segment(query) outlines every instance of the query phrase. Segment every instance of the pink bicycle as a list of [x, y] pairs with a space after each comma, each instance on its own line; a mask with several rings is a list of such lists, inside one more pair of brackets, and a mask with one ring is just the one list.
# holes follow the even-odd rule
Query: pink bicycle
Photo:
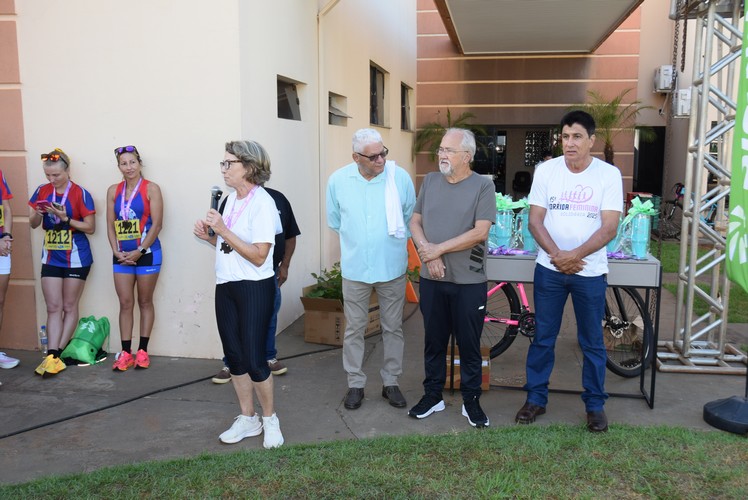
[[[641, 374], [643, 358], [645, 369], [649, 364], [654, 354], [650, 346], [653, 330], [652, 322], [639, 292], [634, 288], [608, 286], [606, 293], [605, 315], [602, 319], [603, 336], [607, 354], [606, 367], [614, 373], [623, 377], [635, 377]], [[495, 358], [507, 350], [519, 334], [532, 341], [535, 334], [535, 315], [530, 309], [524, 283], [517, 283], [518, 296], [513, 285], [507, 282], [488, 282], [486, 314], [480, 344], [490, 347], [490, 357]], [[646, 355], [642, 358], [642, 352], [646, 348]]]

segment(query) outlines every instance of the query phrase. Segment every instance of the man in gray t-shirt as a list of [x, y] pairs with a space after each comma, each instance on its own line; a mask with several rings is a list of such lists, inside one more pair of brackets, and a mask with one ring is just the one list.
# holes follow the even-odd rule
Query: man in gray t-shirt
[[445, 408], [441, 393], [446, 381], [446, 356], [450, 335], [454, 335], [460, 352], [461, 390], [463, 401], [462, 413], [473, 427], [486, 427], [490, 422], [478, 403], [481, 393], [481, 369], [480, 338], [485, 314], [486, 292], [485, 260], [487, 255], [486, 242], [489, 230], [496, 217], [494, 186], [491, 181], [472, 172], [470, 165], [476, 149], [475, 138], [468, 129], [450, 129], [445, 133], [438, 151], [440, 173], [432, 172], [425, 177], [418, 196], [410, 228], [422, 262], [420, 288], [420, 305], [424, 320], [425, 332], [424, 362], [425, 366], [424, 395], [418, 404], [409, 411], [411, 418], [424, 418]]

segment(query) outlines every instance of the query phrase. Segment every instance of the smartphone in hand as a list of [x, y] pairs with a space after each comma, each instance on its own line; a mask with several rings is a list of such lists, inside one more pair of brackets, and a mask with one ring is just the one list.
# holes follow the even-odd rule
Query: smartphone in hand
[[53, 203], [47, 200], [40, 200], [36, 202], [36, 209], [46, 211], [46, 209], [51, 207]]

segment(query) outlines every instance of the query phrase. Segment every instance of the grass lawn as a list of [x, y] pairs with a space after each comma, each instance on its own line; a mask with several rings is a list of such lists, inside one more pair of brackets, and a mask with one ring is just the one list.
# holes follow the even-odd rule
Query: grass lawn
[[462, 431], [446, 435], [393, 437], [331, 442], [315, 445], [294, 445], [275, 450], [255, 450], [109, 468], [91, 473], [44, 479], [26, 484], [0, 487], [0, 499], [57, 498], [449, 498], [748, 498], [748, 450], [745, 437], [717, 431], [700, 431], [679, 428], [612, 425], [608, 434], [591, 435], [582, 425], [533, 425]]
[[[732, 283], [730, 285], [730, 295], [728, 307], [728, 323], [748, 323], [748, 293], [739, 286]], [[679, 269], [680, 247], [680, 242], [664, 241], [662, 245], [660, 262], [664, 273], [677, 273]], [[708, 309], [705, 303], [699, 299], [694, 301], [694, 310], [697, 315], [702, 315], [706, 313]], [[667, 289], [675, 296], [677, 292], [677, 285], [670, 283], [664, 283], [663, 288]], [[697, 283], [700, 288], [708, 293], [711, 288], [709, 284]], [[652, 242], [651, 249], [652, 254], [656, 256], [656, 242]], [[701, 247], [698, 252], [699, 257], [705, 253], [707, 249]]]

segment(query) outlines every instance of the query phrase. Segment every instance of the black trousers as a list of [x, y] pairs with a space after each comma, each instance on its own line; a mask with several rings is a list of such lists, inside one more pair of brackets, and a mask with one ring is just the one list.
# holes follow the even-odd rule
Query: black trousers
[[270, 370], [267, 364], [265, 353], [268, 328], [273, 312], [275, 293], [275, 278], [271, 277], [264, 280], [256, 281], [245, 280], [220, 284], [215, 287], [215, 308], [217, 325], [228, 367], [233, 375], [241, 375], [248, 373], [253, 382], [262, 382], [270, 376]]

